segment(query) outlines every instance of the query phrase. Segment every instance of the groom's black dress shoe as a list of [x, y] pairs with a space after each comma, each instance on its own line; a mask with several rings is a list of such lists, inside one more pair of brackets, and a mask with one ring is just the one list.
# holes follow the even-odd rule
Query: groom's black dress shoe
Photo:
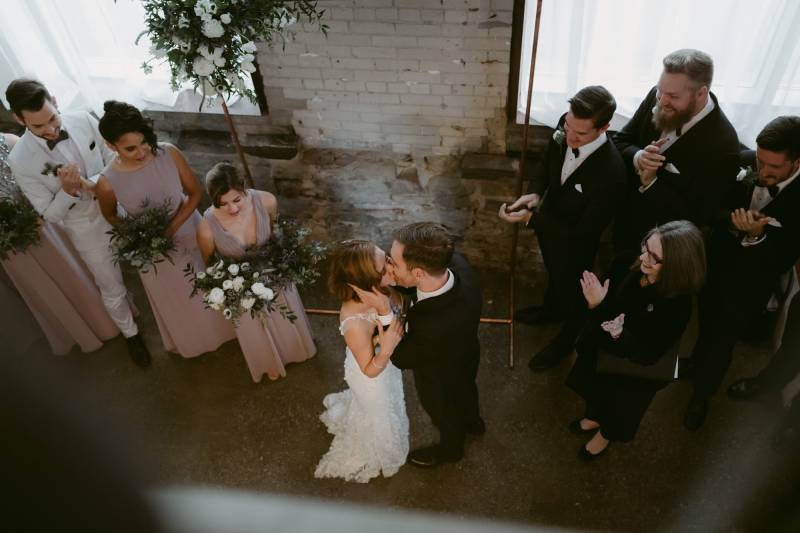
[[728, 387], [727, 392], [728, 397], [734, 400], [746, 400], [756, 397], [763, 389], [758, 378], [752, 377], [754, 378], [744, 378], [737, 381]]
[[408, 457], [408, 463], [421, 468], [434, 468], [444, 463], [454, 463], [459, 461], [463, 458], [463, 454], [457, 455], [447, 455], [443, 454], [439, 446], [435, 445], [411, 451]]
[[555, 344], [551, 343], [532, 357], [528, 364], [529, 370], [536, 372], [545, 371], [558, 365], [564, 358], [568, 356], [571, 350], [569, 349], [566, 350]]
[[476, 418], [478, 419], [473, 421], [465, 423], [465, 429], [466, 433], [473, 435], [481, 435], [485, 433], [486, 429], [485, 423], [482, 418]]
[[531, 306], [514, 311], [513, 319], [515, 322], [532, 325], [559, 320], [558, 314], [546, 306]]
[[150, 366], [151, 362], [150, 354], [140, 335], [138, 334], [126, 339], [129, 354], [134, 363], [142, 368]]

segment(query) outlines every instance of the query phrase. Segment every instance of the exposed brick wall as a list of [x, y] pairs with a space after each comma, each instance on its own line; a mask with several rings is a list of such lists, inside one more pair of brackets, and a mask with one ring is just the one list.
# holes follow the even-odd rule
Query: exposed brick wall
[[273, 124], [292, 124], [306, 146], [378, 149], [404, 153], [444, 155], [476, 151], [499, 153], [505, 150], [505, 106], [507, 94], [513, 0], [319, 0], [319, 7], [326, 10], [324, 21], [329, 27], [327, 38], [314, 25], [294, 25], [295, 36], [284, 46], [262, 47], [258, 55]]

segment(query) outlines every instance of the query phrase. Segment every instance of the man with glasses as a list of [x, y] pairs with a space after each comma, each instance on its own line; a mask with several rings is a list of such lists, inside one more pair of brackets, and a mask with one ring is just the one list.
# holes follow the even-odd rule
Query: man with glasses
[[694, 391], [684, 416], [684, 425], [691, 430], [697, 430], [705, 421], [710, 399], [719, 387], [731, 362], [734, 345], [752, 317], [765, 308], [782, 275], [790, 270], [800, 257], [800, 182], [796, 179], [800, 171], [800, 116], [781, 116], [767, 124], [756, 138], [755, 167], [758, 171], [737, 182], [728, 207], [728, 215], [713, 234], [709, 248], [710, 265], [707, 286], [700, 297], [699, 337], [692, 353]]
[[524, 224], [535, 229], [548, 275], [548, 283], [543, 306], [515, 311], [514, 319], [519, 322], [535, 324], [550, 320], [563, 320], [564, 324], [556, 337], [529, 361], [531, 371], [543, 371], [555, 366], [571, 353], [582, 326], [585, 307], [578, 280], [584, 270], [592, 270], [602, 232], [610, 223], [624, 193], [625, 183], [625, 168], [621, 156], [606, 134], [616, 107], [615, 99], [603, 86], [589, 86], [578, 91], [569, 101], [569, 110], [561, 119], [544, 156], [541, 169], [531, 178], [527, 194], [520, 197], [509, 207], [502, 205], [498, 215], [504, 221]]
[[730, 188], [737, 169], [739, 146], [736, 132], [722, 111], [716, 98], [710, 91], [713, 74], [712, 58], [699, 50], [685, 49], [668, 54], [663, 61], [663, 71], [656, 86], [647, 95], [630, 121], [613, 138], [627, 165], [629, 186], [627, 198], [616, 218], [614, 232], [615, 249], [618, 255], [616, 270], [628, 268], [635, 258], [640, 240], [651, 228], [669, 221], [683, 219], [690, 220], [702, 230], [710, 226], [717, 215], [721, 200]]

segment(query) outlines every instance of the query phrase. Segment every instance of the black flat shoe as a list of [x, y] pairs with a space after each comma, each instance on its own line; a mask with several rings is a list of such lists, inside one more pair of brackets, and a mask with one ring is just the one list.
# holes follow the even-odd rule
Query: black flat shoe
[[554, 344], [550, 344], [533, 356], [528, 364], [529, 369], [534, 372], [539, 372], [548, 370], [556, 366], [564, 359], [568, 356], [571, 350], [564, 350]]
[[709, 398], [693, 395], [687, 407], [684, 417], [684, 427], [690, 431], [697, 431], [704, 423], [707, 416], [709, 405]]
[[596, 454], [593, 454], [586, 449], [584, 444], [579, 451], [579, 459], [583, 462], [590, 462], [595, 460], [605, 453], [610, 446], [609, 442], [603, 450]]
[[595, 432], [599, 429], [599, 425], [590, 429], [585, 429], [580, 425], [581, 417], [569, 423], [567, 427], [570, 432], [576, 435], [581, 436]]
[[730, 399], [737, 400], [746, 400], [755, 398], [762, 390], [761, 384], [757, 378], [743, 378], [730, 385], [727, 390], [727, 394]]
[[456, 456], [449, 456], [441, 453], [439, 446], [435, 445], [410, 451], [407, 461], [410, 464], [422, 468], [434, 468], [445, 463], [456, 463], [462, 459], [464, 455]]

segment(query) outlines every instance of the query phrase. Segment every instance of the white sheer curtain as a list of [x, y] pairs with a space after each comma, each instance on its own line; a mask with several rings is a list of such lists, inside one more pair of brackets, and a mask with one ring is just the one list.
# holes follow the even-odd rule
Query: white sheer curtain
[[[769, 120], [780, 114], [800, 114], [800, 2], [793, 0], [704, 0], [673, 0], [669, 3], [637, 0], [544, 0], [536, 64], [532, 105], [532, 122], [553, 126], [566, 108], [566, 100], [582, 86], [600, 84], [609, 89], [617, 100], [618, 110], [611, 127], [618, 129], [632, 115], [647, 92], [656, 83], [661, 71], [661, 60], [667, 53], [680, 48], [696, 48], [709, 53], [715, 61], [715, 72], [712, 88], [726, 114], [736, 128], [743, 143], [753, 147], [756, 135]], [[526, 0], [526, 8], [518, 98], [518, 123], [524, 120], [536, 0]]]
[[103, 101], [110, 98], [125, 100], [137, 105], [149, 102], [170, 106], [175, 103], [177, 95], [170, 89], [168, 68], [157, 68], [152, 75], [145, 76], [139, 65], [147, 58], [149, 44], [144, 38], [137, 47], [134, 43], [136, 37], [144, 28], [144, 13], [140, 2], [133, 0], [16, 0], [3, 3], [0, 25], [0, 85], [4, 89], [11, 80], [21, 76], [31, 76], [42, 80], [58, 99], [62, 109], [87, 108], [101, 114]]

